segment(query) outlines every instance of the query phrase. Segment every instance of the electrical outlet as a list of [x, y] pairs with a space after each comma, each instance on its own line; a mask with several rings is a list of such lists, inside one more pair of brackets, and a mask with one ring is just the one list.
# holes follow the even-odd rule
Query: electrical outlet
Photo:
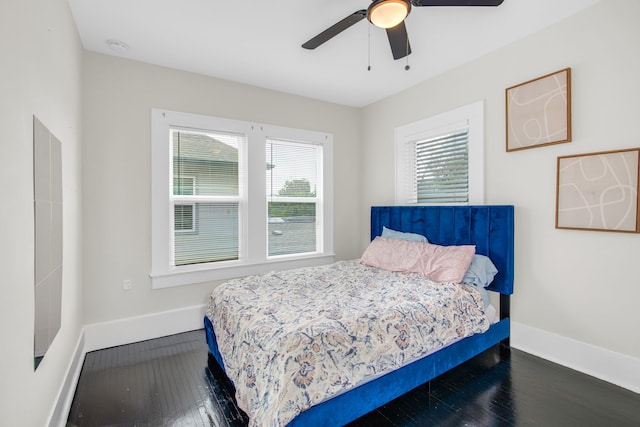
[[125, 279], [123, 282], [123, 289], [126, 290], [131, 290], [132, 288], [132, 281], [128, 279]]

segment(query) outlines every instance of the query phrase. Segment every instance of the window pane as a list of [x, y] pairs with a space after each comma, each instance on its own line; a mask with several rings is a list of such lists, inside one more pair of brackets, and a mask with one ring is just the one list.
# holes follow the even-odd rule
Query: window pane
[[314, 145], [284, 141], [268, 140], [266, 145], [267, 167], [266, 178], [268, 205], [268, 256], [314, 252], [318, 250], [316, 239], [317, 228], [316, 219], [316, 208], [319, 195], [317, 186], [318, 178], [317, 166], [320, 147]]
[[[203, 263], [238, 259], [239, 255], [238, 240], [238, 216], [239, 210], [238, 203], [196, 203], [192, 212], [197, 224], [192, 233], [186, 233], [178, 230], [178, 220], [176, 219], [176, 230], [174, 234], [175, 260], [175, 265], [181, 265]], [[187, 206], [176, 205], [175, 208], [182, 208]]]
[[[239, 259], [238, 228], [239, 230], [239, 202], [217, 201], [211, 199], [217, 197], [239, 197], [239, 177], [238, 150], [244, 136], [230, 133], [175, 129], [171, 129], [171, 136], [173, 159], [173, 181], [172, 198], [174, 206], [174, 265], [185, 265]], [[197, 204], [193, 197], [188, 196], [198, 196]]]
[[[209, 195], [218, 196], [239, 194], [238, 165], [238, 147], [244, 136], [233, 134], [207, 132], [189, 131], [172, 129], [174, 195]], [[189, 186], [195, 186], [191, 190]]]
[[316, 207], [316, 203], [288, 203], [268, 202], [269, 217], [268, 230], [269, 234], [268, 243], [268, 256], [313, 252], [316, 251], [316, 217], [315, 213]]

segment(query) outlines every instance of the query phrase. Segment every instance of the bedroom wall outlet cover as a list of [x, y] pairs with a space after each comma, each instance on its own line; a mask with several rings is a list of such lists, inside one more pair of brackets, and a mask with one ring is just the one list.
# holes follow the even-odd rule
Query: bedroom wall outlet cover
[[123, 282], [123, 289], [126, 290], [131, 290], [132, 288], [132, 281], [128, 279], [125, 279]]

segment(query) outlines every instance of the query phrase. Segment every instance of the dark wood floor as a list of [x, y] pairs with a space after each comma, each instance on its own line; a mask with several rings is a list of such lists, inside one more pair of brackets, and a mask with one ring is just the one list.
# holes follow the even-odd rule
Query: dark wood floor
[[[390, 426], [601, 426], [607, 427], [640, 426], [640, 395], [549, 362], [514, 349], [501, 353], [498, 348], [492, 348], [472, 360], [352, 423], [349, 427]], [[87, 353], [66, 426], [246, 426], [247, 418], [235, 405], [232, 386], [216, 365], [208, 366], [208, 355], [203, 329], [171, 336]]]

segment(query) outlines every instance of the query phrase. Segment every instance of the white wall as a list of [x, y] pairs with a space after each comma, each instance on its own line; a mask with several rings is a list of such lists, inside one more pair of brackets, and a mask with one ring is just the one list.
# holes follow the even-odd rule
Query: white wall
[[[515, 294], [512, 300], [512, 319], [520, 324], [626, 356], [640, 364], [640, 335], [637, 330], [640, 320], [640, 288], [636, 269], [640, 252], [640, 235], [554, 229], [556, 160], [558, 156], [640, 146], [637, 128], [640, 96], [640, 58], [638, 54], [640, 3], [634, 0], [606, 0], [536, 34], [434, 79], [365, 108], [363, 120], [363, 192], [360, 218], [364, 221], [360, 231], [361, 249], [366, 245], [369, 233], [365, 221], [370, 205], [394, 203], [393, 131], [396, 127], [479, 100], [485, 99], [485, 190], [486, 203], [514, 204], [516, 208], [516, 271]], [[505, 88], [566, 67], [572, 67], [573, 142], [564, 144], [509, 153], [505, 153]]]
[[[355, 258], [359, 256], [358, 231], [353, 225], [356, 221], [360, 186], [360, 135], [359, 130], [360, 110], [293, 96], [203, 76], [94, 53], [85, 52], [83, 93], [84, 111], [83, 179], [85, 223], [83, 231], [85, 295], [84, 303], [86, 323], [90, 324], [190, 307], [205, 304], [215, 282], [173, 288], [152, 290], [149, 277], [151, 254], [150, 224], [151, 216], [150, 123], [151, 107], [332, 133], [334, 137], [335, 182], [334, 199], [334, 248], [338, 258]], [[132, 279], [133, 289], [125, 292], [122, 286], [123, 279]], [[202, 323], [201, 313], [196, 320], [196, 326]]]
[[[3, 199], [0, 215], [0, 268], [2, 280], [2, 294], [0, 301], [0, 424], [8, 426], [44, 426], [50, 417], [67, 374], [79, 337], [82, 323], [81, 254], [80, 246], [82, 217], [81, 212], [81, 62], [82, 48], [66, 0], [3, 0], [0, 5], [0, 126], [2, 130], [0, 164], [0, 193]], [[36, 372], [33, 365], [34, 297], [33, 140], [32, 127], [33, 115], [37, 116], [62, 143], [63, 191], [63, 250], [62, 311], [61, 328]]]

